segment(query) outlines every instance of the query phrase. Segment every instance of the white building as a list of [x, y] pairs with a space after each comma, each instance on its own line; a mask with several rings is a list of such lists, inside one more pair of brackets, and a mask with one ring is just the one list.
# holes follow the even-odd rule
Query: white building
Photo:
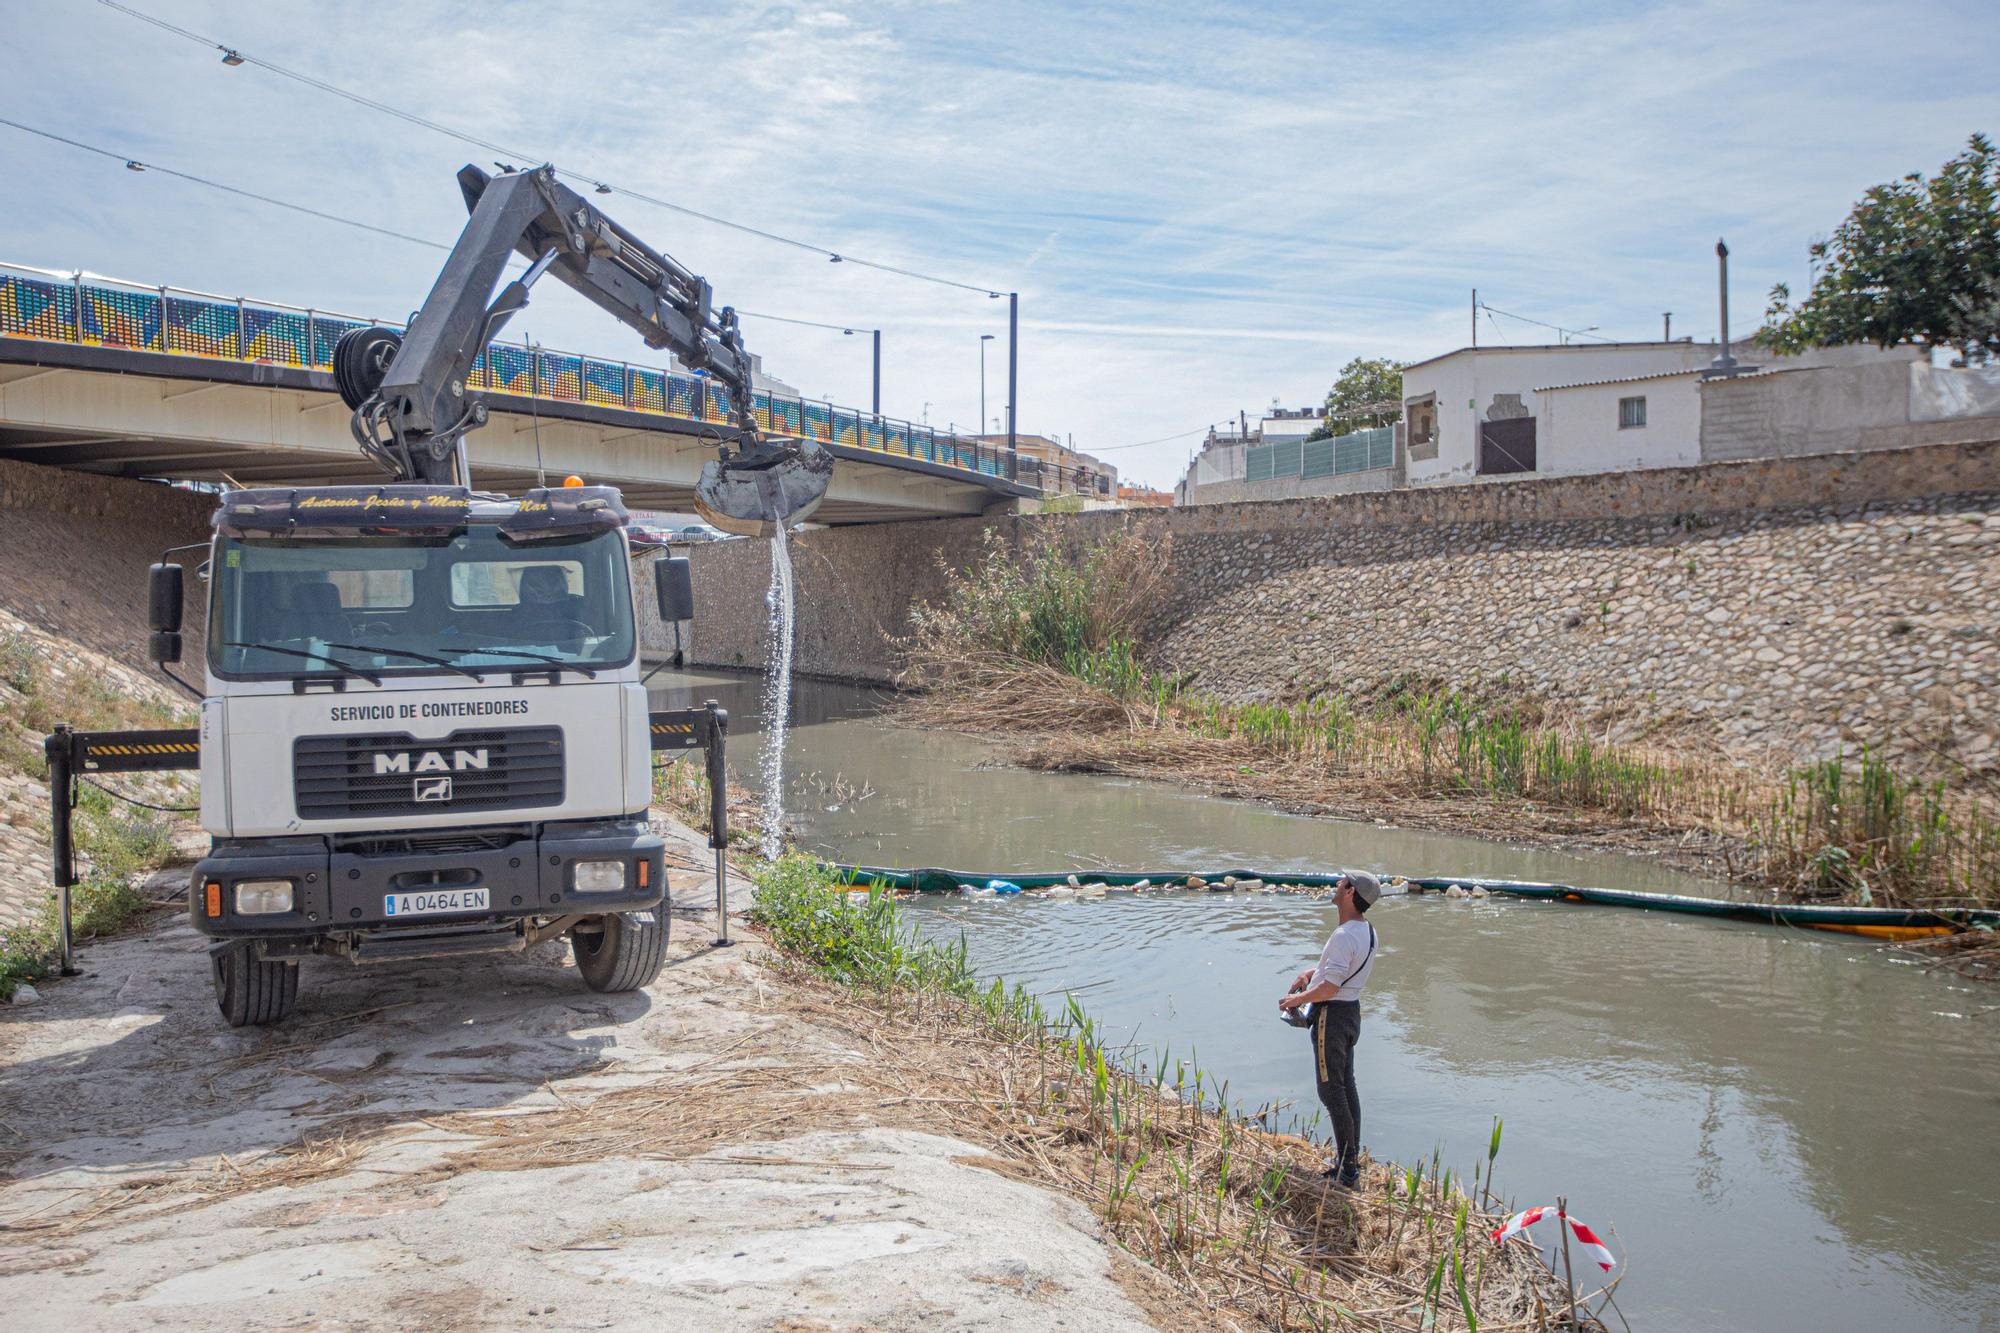
[[[1450, 484], [1511, 475], [1559, 476], [1693, 465], [1713, 458], [1703, 450], [1705, 376], [1720, 351], [1717, 345], [1684, 341], [1463, 349], [1405, 368], [1406, 481], [1410, 485]], [[1825, 369], [1895, 368], [1918, 357], [1917, 349], [1857, 346], [1815, 350], [1795, 358], [1772, 358], [1746, 346], [1735, 349], [1739, 363], [1756, 362], [1762, 374]], [[1753, 446], [1738, 457], [1780, 452], [1774, 441]]]
[[1267, 444], [1285, 441], [1302, 441], [1320, 427], [1324, 419], [1323, 409], [1317, 407], [1292, 409], [1275, 408], [1259, 420], [1258, 427], [1258, 442]]
[[1962, 436], [1964, 418], [2000, 413], [2000, 377], [1984, 371], [1933, 367], [1919, 347], [1838, 346], [1780, 359], [1740, 345], [1736, 378], [1707, 378], [1720, 348], [1690, 341], [1463, 348], [1404, 368], [1403, 422], [1393, 430], [1356, 432], [1339, 440], [1302, 443], [1317, 421], [1285, 413], [1263, 419], [1261, 434], [1244, 441], [1213, 434], [1177, 489], [1180, 504], [1206, 504], [1482, 482], [1514, 476], [1566, 476], [1676, 467], [1745, 458], [1902, 446]]
[[[1669, 466], [1670, 462], [1606, 463], [1596, 460], [1637, 446], [1640, 452], [1661, 447], [1669, 432], [1648, 426], [1619, 446], [1614, 403], [1612, 446], [1594, 424], [1584, 427], [1601, 394], [1575, 407], [1556, 406], [1566, 425], [1576, 427], [1575, 441], [1551, 438], [1540, 396], [1555, 386], [1585, 385], [1642, 377], [1686, 375], [1689, 381], [1717, 357], [1716, 345], [1688, 342], [1642, 342], [1465, 348], [1406, 367], [1403, 378], [1407, 485], [1453, 484], [1482, 477], [1527, 473], [1545, 475], [1609, 470], [1618, 466]], [[1694, 421], [1687, 430], [1688, 448], [1699, 451], [1698, 397]], [[1649, 412], [1653, 393], [1629, 395], [1646, 398]]]

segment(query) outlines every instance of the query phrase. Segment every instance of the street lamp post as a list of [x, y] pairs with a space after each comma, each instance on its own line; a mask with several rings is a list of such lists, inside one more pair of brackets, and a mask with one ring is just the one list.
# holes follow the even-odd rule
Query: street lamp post
[[994, 340], [994, 335], [984, 334], [979, 337], [980, 361], [980, 433], [984, 433], [986, 429], [986, 344]]
[[1017, 436], [1018, 304], [1018, 293], [1009, 293], [1009, 344], [1007, 427], [1009, 455], [1013, 456], [1017, 448]]

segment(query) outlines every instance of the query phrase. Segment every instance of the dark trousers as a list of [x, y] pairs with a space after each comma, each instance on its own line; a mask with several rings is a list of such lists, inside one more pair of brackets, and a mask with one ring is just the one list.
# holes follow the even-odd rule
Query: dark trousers
[[1354, 1075], [1354, 1049], [1360, 1030], [1359, 1000], [1322, 1002], [1316, 1006], [1312, 1036], [1315, 1053], [1318, 1095], [1329, 1116], [1337, 1151], [1336, 1164], [1343, 1170], [1355, 1165], [1360, 1145], [1361, 1106]]

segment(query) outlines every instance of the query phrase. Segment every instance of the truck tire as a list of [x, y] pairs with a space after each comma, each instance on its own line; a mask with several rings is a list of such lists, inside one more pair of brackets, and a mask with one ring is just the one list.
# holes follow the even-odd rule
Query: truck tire
[[665, 906], [636, 912], [611, 913], [601, 918], [602, 932], [588, 934], [571, 932], [572, 951], [579, 974], [592, 990], [605, 993], [630, 991], [646, 987], [658, 976], [666, 955], [670, 926]]
[[230, 1027], [275, 1024], [289, 1015], [297, 999], [298, 963], [259, 959], [252, 943], [240, 942], [216, 946], [211, 955], [213, 980], [217, 1004]]

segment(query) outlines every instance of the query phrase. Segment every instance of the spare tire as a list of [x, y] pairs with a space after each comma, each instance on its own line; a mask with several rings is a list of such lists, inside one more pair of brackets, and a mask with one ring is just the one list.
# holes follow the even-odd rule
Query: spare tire
[[337, 341], [332, 358], [332, 369], [342, 400], [351, 410], [358, 409], [378, 391], [401, 343], [401, 335], [392, 329], [374, 326], [349, 330]]

